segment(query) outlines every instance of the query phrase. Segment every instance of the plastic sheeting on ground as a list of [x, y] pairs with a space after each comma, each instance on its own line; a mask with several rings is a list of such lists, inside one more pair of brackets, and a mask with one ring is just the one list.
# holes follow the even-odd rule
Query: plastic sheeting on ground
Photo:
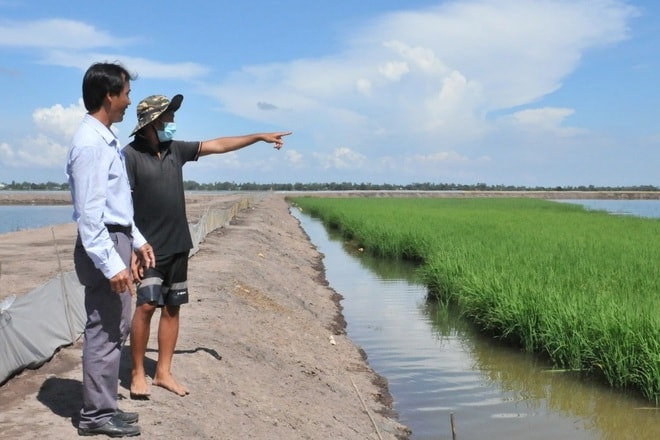
[[[57, 350], [74, 342], [83, 334], [86, 318], [84, 303], [84, 287], [79, 283], [75, 272], [67, 272], [58, 275], [45, 284], [24, 295], [5, 299], [0, 306], [0, 385], [26, 368], [38, 368], [53, 357]], [[249, 207], [252, 202], [252, 198], [242, 198], [228, 208], [210, 209], [202, 215], [198, 223], [189, 225], [194, 246], [190, 253], [191, 257], [199, 249], [199, 245], [207, 234], [215, 229], [227, 225], [240, 211]]]

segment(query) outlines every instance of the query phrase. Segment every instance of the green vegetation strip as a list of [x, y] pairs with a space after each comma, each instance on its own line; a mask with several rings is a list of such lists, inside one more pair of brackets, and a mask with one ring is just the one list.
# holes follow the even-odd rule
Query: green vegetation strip
[[290, 200], [305, 212], [322, 219], [326, 226], [339, 230], [347, 240], [377, 256], [410, 259], [420, 263], [419, 274], [433, 296], [441, 301], [458, 305], [461, 314], [483, 331], [535, 353], [547, 356], [555, 367], [575, 371], [604, 380], [613, 388], [638, 392], [658, 406], [660, 399], [660, 230], [660, 220], [611, 215], [604, 212], [587, 211], [582, 206], [535, 199], [438, 199], [297, 197]]

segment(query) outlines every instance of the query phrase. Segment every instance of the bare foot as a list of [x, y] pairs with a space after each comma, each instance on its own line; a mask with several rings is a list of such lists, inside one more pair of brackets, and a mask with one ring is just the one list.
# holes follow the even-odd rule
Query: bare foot
[[159, 386], [168, 390], [180, 396], [184, 396], [190, 393], [188, 389], [184, 386], [178, 383], [171, 374], [169, 374], [163, 377], [157, 375], [151, 383], [155, 386]]
[[150, 395], [149, 388], [144, 374], [138, 374], [132, 371], [132, 379], [130, 389], [130, 395], [131, 399], [147, 399]]

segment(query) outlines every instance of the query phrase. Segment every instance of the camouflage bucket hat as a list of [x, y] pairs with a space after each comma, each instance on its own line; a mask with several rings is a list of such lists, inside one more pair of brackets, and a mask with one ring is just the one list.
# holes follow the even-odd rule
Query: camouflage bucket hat
[[168, 110], [176, 111], [180, 108], [183, 98], [182, 94], [177, 94], [170, 101], [166, 96], [160, 95], [152, 95], [142, 100], [137, 106], [137, 115], [138, 123], [130, 135], [133, 136], [141, 129], [155, 120], [163, 113]]

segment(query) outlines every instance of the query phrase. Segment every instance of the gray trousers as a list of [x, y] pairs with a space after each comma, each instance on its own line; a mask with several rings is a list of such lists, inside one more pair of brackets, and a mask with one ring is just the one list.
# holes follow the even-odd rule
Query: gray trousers
[[[128, 290], [120, 294], [113, 292], [109, 281], [90, 259], [78, 237], [74, 252], [75, 269], [80, 282], [85, 288], [85, 306], [87, 318], [84, 334], [82, 362], [83, 372], [82, 386], [83, 390], [83, 406], [81, 410], [79, 428], [94, 428], [104, 425], [117, 410], [118, 387], [121, 352], [130, 332], [132, 308], [132, 298]], [[132, 249], [132, 238], [122, 233], [110, 233], [111, 238], [115, 244], [115, 248], [129, 269]]]

